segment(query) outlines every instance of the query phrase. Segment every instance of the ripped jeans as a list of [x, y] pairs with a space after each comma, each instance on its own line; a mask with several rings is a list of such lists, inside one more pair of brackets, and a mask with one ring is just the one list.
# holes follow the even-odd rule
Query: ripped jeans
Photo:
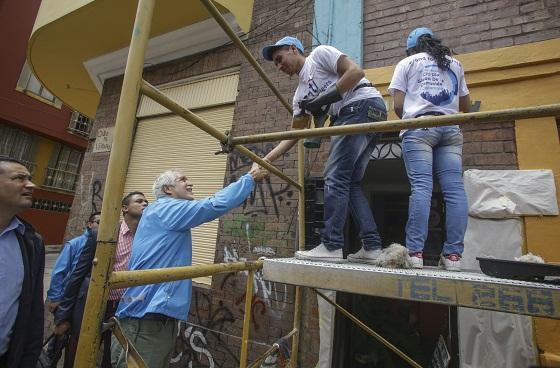
[[[330, 151], [324, 172], [324, 228], [322, 234], [322, 242], [329, 249], [339, 249], [344, 247], [344, 226], [349, 212], [359, 231], [358, 235], [365, 250], [380, 249], [382, 245], [380, 236], [376, 226], [370, 206], [361, 188], [361, 182], [380, 133], [363, 133], [361, 134], [332, 136]], [[386, 107], [382, 98], [370, 98], [351, 103], [342, 108], [333, 125], [338, 126], [386, 120]]]

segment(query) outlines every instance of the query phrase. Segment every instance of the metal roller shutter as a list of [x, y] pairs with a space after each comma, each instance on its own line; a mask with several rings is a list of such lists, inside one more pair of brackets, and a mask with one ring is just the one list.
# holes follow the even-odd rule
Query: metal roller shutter
[[[217, 140], [178, 116], [170, 115], [140, 118], [138, 123], [127, 174], [125, 185], [125, 193], [137, 190], [144, 192], [150, 202], [155, 200], [152, 190], [152, 185], [155, 178], [165, 170], [175, 168], [183, 170], [193, 183], [195, 198], [202, 198], [210, 196], [223, 187], [227, 156], [213, 154], [221, 148]], [[215, 251], [219, 219], [193, 229], [193, 264], [214, 263]], [[222, 132], [231, 128], [234, 108], [233, 103], [201, 109], [192, 111]], [[210, 284], [211, 278], [198, 278], [196, 282]], [[192, 89], [183, 87], [186, 92]], [[205, 93], [209, 93], [209, 89], [205, 89]], [[232, 83], [227, 86], [232, 89]], [[224, 90], [219, 90], [222, 95]]]

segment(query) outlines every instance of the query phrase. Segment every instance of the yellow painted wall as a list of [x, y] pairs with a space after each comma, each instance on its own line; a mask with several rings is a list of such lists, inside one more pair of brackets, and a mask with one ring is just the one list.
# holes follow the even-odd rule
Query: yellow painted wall
[[[557, 191], [560, 183], [560, 149], [556, 119], [552, 117], [548, 118], [530, 119], [517, 121], [515, 127], [519, 169], [552, 169], [554, 173]], [[527, 250], [542, 257], [548, 262], [560, 262], [560, 248], [558, 244], [560, 232], [560, 216], [548, 216], [546, 217], [525, 217], [525, 238]], [[560, 367], [560, 321], [552, 321], [540, 318], [534, 318], [535, 337], [539, 350], [548, 353], [541, 356], [541, 363], [550, 366]]]
[[[494, 110], [560, 103], [560, 38], [531, 44], [479, 52], [458, 56], [465, 68], [465, 72], [472, 99], [482, 101], [481, 111]], [[560, 188], [560, 146], [557, 125], [554, 117], [531, 119], [516, 121], [515, 128], [519, 169], [551, 169], [554, 173], [557, 191], [557, 201]], [[550, 216], [546, 217], [525, 217], [525, 239], [527, 250], [540, 255], [548, 262], [560, 262], [560, 216]], [[543, 365], [560, 367], [560, 321], [535, 318], [534, 323], [536, 345], [541, 353], [540, 358]], [[387, 90], [395, 66], [366, 70], [366, 75], [381, 91], [387, 101], [392, 102]]]
[[45, 178], [47, 168], [49, 164], [53, 151], [55, 147], [55, 142], [52, 141], [45, 138], [39, 137], [38, 139], [35, 160], [36, 167], [33, 176], [33, 182], [40, 187], [43, 183]]

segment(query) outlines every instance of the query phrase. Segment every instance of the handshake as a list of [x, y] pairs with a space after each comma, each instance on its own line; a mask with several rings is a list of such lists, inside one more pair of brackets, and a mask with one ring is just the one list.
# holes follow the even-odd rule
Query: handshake
[[269, 175], [269, 171], [255, 162], [248, 173], [253, 177], [254, 181], [258, 182], [264, 179], [265, 178]]

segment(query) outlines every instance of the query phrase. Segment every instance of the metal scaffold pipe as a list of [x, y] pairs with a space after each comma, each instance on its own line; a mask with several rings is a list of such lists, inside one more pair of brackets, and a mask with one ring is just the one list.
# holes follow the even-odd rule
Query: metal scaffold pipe
[[102, 206], [101, 220], [98, 235], [98, 242], [85, 309], [77, 350], [75, 362], [75, 367], [95, 367], [97, 359], [97, 354], [100, 344], [100, 328], [104, 313], [109, 290], [107, 286], [116, 251], [117, 227], [121, 208], [120, 203], [133, 139], [133, 135], [136, 119], [136, 111], [146, 50], [150, 33], [155, 0], [139, 0], [124, 76], [115, 125], [114, 138], [110, 154]]
[[231, 137], [230, 141], [232, 145], [255, 143], [270, 142], [289, 139], [298, 139], [312, 137], [323, 137], [347, 134], [359, 134], [367, 132], [392, 132], [399, 131], [403, 129], [413, 129], [440, 126], [453, 125], [462, 125], [472, 123], [477, 123], [481, 124], [488, 123], [505, 122], [522, 119], [552, 116], [560, 116], [560, 104], [554, 104], [531, 107], [459, 114], [438, 116], [428, 116], [417, 118], [358, 124], [341, 126], [287, 131], [252, 135], [248, 136]]
[[155, 269], [128, 271], [113, 272], [109, 281], [109, 285], [111, 289], [116, 289], [134, 286], [150, 284], [202, 277], [224, 273], [243, 271], [252, 271], [262, 269], [262, 261], [253, 261], [251, 262], [246, 262], [226, 263], [197, 265], [193, 266], [173, 267], [161, 269]]
[[362, 329], [372, 336], [408, 363], [413, 367], [418, 368], [422, 368], [422, 366], [408, 356], [380, 335], [366, 325], [341, 306], [329, 299], [327, 296], [316, 289], [313, 289], [316, 293], [319, 296], [334, 307], [340, 312], [348, 318]]
[[[183, 107], [165, 95], [156, 88], [144, 80], [141, 87], [142, 93], [160, 104], [194, 125], [215, 138], [223, 144], [228, 144], [229, 142], [228, 138], [225, 133], [218, 130], [208, 123], [203, 119], [189, 110]], [[265, 161], [256, 154], [241, 145], [233, 147], [238, 151], [295, 187], [301, 191], [302, 187], [295, 181], [286, 175], [281, 171], [269, 163]]]
[[240, 357], [240, 368], [246, 368], [248, 359], [248, 346], [250, 325], [253, 297], [253, 285], [255, 272], [254, 270], [250, 270], [247, 277], [245, 299], [244, 317], [242, 335], [242, 343]]
[[217, 8], [212, 2], [211, 0], [201, 0], [201, 2], [207, 9], [230, 38], [232, 41], [238, 48], [268, 86], [290, 113], [291, 114], [293, 113], [291, 105], [288, 102], [282, 95], [258, 63], [242, 41], [235, 33]]

